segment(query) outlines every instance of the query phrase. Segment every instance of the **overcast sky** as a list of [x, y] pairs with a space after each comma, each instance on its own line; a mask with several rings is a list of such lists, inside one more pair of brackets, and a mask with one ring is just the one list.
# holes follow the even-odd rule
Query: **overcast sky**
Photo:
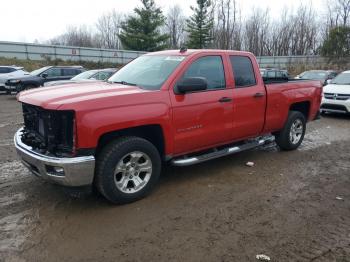
[[[134, 8], [140, 4], [140, 0], [60, 0], [56, 1], [38, 0], [12, 0], [8, 1], [1, 1], [0, 6], [1, 10], [0, 21], [0, 41], [14, 41], [33, 42], [36, 38], [40, 41], [44, 41], [62, 33], [66, 29], [68, 25], [75, 25], [86, 24], [92, 27], [99, 16], [114, 8], [119, 12], [127, 13], [131, 13]], [[325, 0], [237, 0], [242, 11], [242, 15], [247, 16], [253, 7], [269, 8], [272, 16], [278, 17], [281, 11], [285, 7], [293, 8], [297, 6], [301, 3], [311, 3], [321, 14], [325, 8]], [[197, 0], [154, 0], [165, 12], [169, 6], [176, 4], [180, 5], [186, 15], [191, 14], [190, 5], [194, 5]]]

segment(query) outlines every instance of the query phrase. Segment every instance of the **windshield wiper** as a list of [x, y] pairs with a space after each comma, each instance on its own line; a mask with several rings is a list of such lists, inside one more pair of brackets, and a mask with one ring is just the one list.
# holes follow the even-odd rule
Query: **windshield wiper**
[[112, 83], [115, 83], [125, 85], [136, 86], [136, 84], [127, 82], [125, 81], [112, 81]]

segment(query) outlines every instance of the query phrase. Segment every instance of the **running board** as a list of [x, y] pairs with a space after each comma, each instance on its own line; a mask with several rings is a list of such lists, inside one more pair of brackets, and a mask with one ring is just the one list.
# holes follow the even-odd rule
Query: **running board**
[[250, 141], [236, 146], [235, 145], [231, 145], [231, 146], [220, 150], [214, 149], [214, 152], [205, 153], [200, 155], [188, 157], [174, 158], [176, 159], [171, 160], [171, 164], [175, 166], [187, 166], [191, 165], [196, 164], [210, 160], [225, 156], [240, 152], [251, 149], [271, 143], [275, 141], [275, 137], [273, 136], [267, 136], [252, 140], [247, 140]]

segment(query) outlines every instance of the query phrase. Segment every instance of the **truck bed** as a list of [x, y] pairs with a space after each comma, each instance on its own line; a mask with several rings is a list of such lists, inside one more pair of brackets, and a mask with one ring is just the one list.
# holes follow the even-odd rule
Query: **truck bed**
[[[265, 87], [267, 95], [266, 115], [264, 131], [279, 131], [284, 125], [290, 110], [289, 105], [300, 102], [305, 101], [305, 112], [308, 121], [315, 119], [319, 110], [319, 106], [322, 92], [322, 86], [321, 81], [292, 79], [292, 80], [265, 82]], [[286, 101], [286, 103], [281, 103], [281, 101]], [[315, 99], [315, 97], [319, 97], [319, 99]]]

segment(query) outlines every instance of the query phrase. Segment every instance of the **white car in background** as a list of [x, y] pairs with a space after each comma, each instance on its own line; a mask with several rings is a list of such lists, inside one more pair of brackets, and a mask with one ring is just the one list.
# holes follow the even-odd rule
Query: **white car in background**
[[62, 85], [78, 83], [93, 81], [105, 81], [118, 70], [115, 68], [107, 68], [105, 69], [100, 69], [85, 71], [75, 76], [69, 80], [65, 80], [46, 82], [43, 87]]
[[321, 113], [328, 112], [340, 113], [344, 113], [349, 114], [350, 112], [350, 71], [345, 71], [332, 80], [328, 81], [328, 85], [324, 87], [323, 92], [323, 96], [321, 104]]
[[29, 73], [22, 68], [24, 67], [10, 66], [0, 66], [0, 91], [5, 91], [8, 93], [10, 92], [5, 88], [5, 84], [7, 80], [15, 77], [19, 77], [27, 75], [29, 75]]

